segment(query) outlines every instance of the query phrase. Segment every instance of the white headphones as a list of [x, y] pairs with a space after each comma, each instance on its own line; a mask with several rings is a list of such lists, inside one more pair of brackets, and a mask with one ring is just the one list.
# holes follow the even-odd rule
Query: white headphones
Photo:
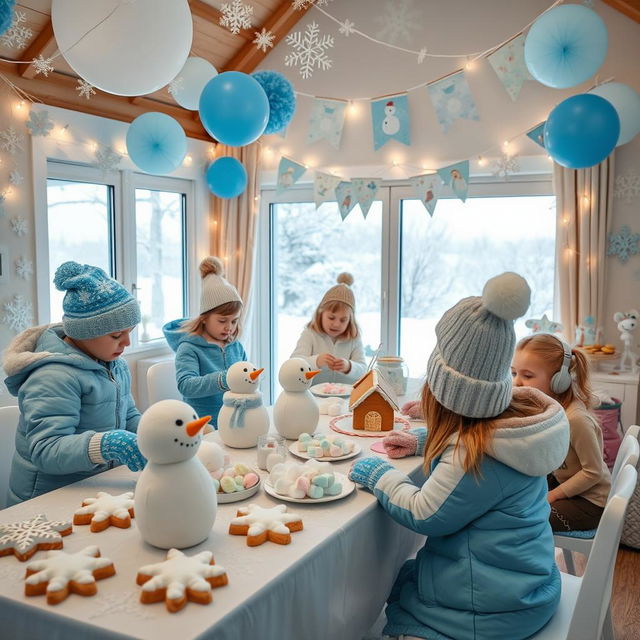
[[572, 378], [569, 369], [572, 356], [572, 351], [570, 345], [561, 338], [554, 335], [563, 347], [563, 360], [560, 370], [553, 375], [550, 382], [550, 390], [556, 394], [562, 394], [569, 389], [572, 383]]

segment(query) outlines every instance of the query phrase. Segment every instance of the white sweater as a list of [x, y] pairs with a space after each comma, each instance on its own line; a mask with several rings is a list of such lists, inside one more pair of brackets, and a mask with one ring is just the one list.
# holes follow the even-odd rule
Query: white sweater
[[365, 373], [367, 366], [365, 359], [362, 340], [359, 336], [354, 339], [342, 340], [335, 340], [324, 333], [319, 333], [310, 328], [306, 327], [303, 331], [293, 352], [290, 357], [301, 357], [308, 361], [312, 368], [318, 368], [317, 361], [317, 356], [323, 353], [329, 353], [335, 357], [347, 359], [352, 363], [349, 373], [345, 374], [331, 370], [325, 367], [321, 371], [313, 380], [314, 384], [330, 382], [351, 384], [356, 381]]

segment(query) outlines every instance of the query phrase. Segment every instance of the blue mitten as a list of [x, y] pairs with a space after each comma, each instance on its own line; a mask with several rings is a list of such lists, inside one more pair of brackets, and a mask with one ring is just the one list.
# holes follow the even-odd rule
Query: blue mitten
[[372, 491], [380, 478], [389, 470], [396, 469], [392, 465], [376, 457], [370, 457], [359, 460], [354, 464], [349, 473], [349, 479], [368, 488]]
[[131, 471], [139, 471], [143, 469], [147, 461], [142, 455], [137, 444], [137, 437], [135, 433], [121, 429], [114, 429], [103, 434], [100, 443], [100, 452], [105, 461], [114, 460], [127, 465]]

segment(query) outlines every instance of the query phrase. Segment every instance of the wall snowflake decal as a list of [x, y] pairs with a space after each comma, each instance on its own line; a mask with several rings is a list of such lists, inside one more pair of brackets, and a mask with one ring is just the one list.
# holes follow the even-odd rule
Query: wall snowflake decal
[[9, 181], [11, 185], [17, 186], [23, 183], [24, 182], [24, 178], [20, 173], [18, 170], [12, 170], [9, 174]]
[[26, 48], [29, 41], [33, 34], [32, 30], [29, 28], [21, 25], [26, 22], [26, 14], [22, 12], [14, 11], [14, 18], [11, 26], [0, 38], [2, 45], [9, 48], [15, 48], [19, 50]]
[[54, 125], [53, 121], [49, 118], [47, 110], [36, 111], [32, 109], [29, 115], [29, 119], [26, 123], [26, 126], [32, 136], [48, 136]]
[[502, 179], [508, 180], [510, 175], [519, 171], [519, 165], [515, 156], [503, 153], [500, 158], [493, 161], [492, 166], [493, 170], [492, 173], [494, 176], [504, 178]]
[[256, 36], [252, 43], [255, 44], [257, 49], [266, 52], [268, 48], [273, 48], [274, 44], [275, 34], [263, 27], [261, 32], [254, 32]]
[[5, 312], [3, 319], [3, 323], [7, 324], [11, 330], [17, 333], [23, 331], [33, 325], [32, 303], [26, 299], [21, 295], [16, 294], [11, 301], [3, 304]]
[[617, 175], [615, 179], [614, 198], [622, 200], [629, 205], [635, 197], [640, 196], [640, 175], [629, 174], [625, 175]]
[[25, 236], [28, 232], [28, 224], [26, 219], [20, 216], [12, 218], [10, 222], [13, 231], [16, 235], [20, 237]]
[[291, 52], [285, 56], [285, 66], [299, 66], [301, 78], [306, 79], [311, 77], [315, 68], [326, 70], [332, 67], [332, 61], [325, 52], [334, 46], [334, 40], [332, 36], [319, 34], [319, 26], [315, 21], [306, 25], [304, 33], [299, 31], [288, 35], [286, 41], [292, 48]]
[[15, 266], [16, 274], [20, 277], [26, 280], [29, 280], [33, 273], [33, 262], [28, 260], [23, 257], [20, 257], [15, 260]]
[[427, 56], [428, 51], [426, 47], [422, 47], [424, 48], [421, 48], [418, 54], [417, 59], [418, 64], [422, 64], [426, 58]]
[[109, 146], [100, 147], [96, 150], [95, 157], [95, 166], [99, 168], [104, 172], [112, 171], [117, 168], [122, 158], [120, 154], [115, 151]]
[[246, 5], [240, 0], [232, 0], [232, 3], [222, 3], [221, 8], [222, 17], [220, 17], [219, 24], [224, 27], [229, 29], [232, 34], [238, 34], [241, 29], [249, 29], [252, 25], [253, 7], [250, 5]]
[[42, 74], [46, 77], [48, 77], [49, 73], [54, 71], [54, 68], [52, 64], [54, 58], [44, 58], [41, 53], [36, 59], [35, 57], [32, 61], [33, 67], [34, 65], [36, 75]]
[[382, 25], [377, 35], [378, 39], [385, 40], [393, 45], [399, 43], [403, 44], [409, 42], [412, 38], [411, 30], [419, 29], [422, 22], [420, 16], [413, 7], [413, 0], [394, 0], [385, 3], [385, 14], [375, 18], [375, 21]]
[[23, 151], [23, 136], [14, 129], [12, 125], [9, 128], [0, 132], [0, 149], [7, 152], [12, 155], [19, 151]]
[[85, 97], [88, 101], [91, 97], [91, 96], [96, 94], [94, 87], [88, 82], [82, 79], [78, 79], [77, 85], [75, 88], [76, 91], [78, 91], [79, 97]]
[[176, 94], [180, 93], [183, 89], [184, 85], [184, 77], [178, 76], [169, 83], [168, 92], [171, 96], [175, 98]]
[[349, 20], [350, 19], [345, 19], [344, 22], [340, 23], [339, 32], [346, 37], [350, 36], [355, 30], [355, 23]]
[[625, 264], [631, 255], [637, 255], [640, 251], [638, 244], [640, 240], [640, 234], [635, 234], [631, 233], [630, 228], [625, 224], [617, 234], [608, 233], [609, 246], [607, 251], [607, 255], [612, 256], [617, 255], [621, 263]]

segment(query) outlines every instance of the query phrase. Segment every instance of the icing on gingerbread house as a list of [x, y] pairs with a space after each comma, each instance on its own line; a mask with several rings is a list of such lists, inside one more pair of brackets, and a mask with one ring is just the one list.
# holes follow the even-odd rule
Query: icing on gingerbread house
[[393, 387], [377, 370], [371, 369], [354, 384], [349, 403], [349, 407], [353, 413], [352, 424], [354, 429], [370, 431], [389, 431], [393, 429], [394, 423], [394, 411], [399, 409]]

